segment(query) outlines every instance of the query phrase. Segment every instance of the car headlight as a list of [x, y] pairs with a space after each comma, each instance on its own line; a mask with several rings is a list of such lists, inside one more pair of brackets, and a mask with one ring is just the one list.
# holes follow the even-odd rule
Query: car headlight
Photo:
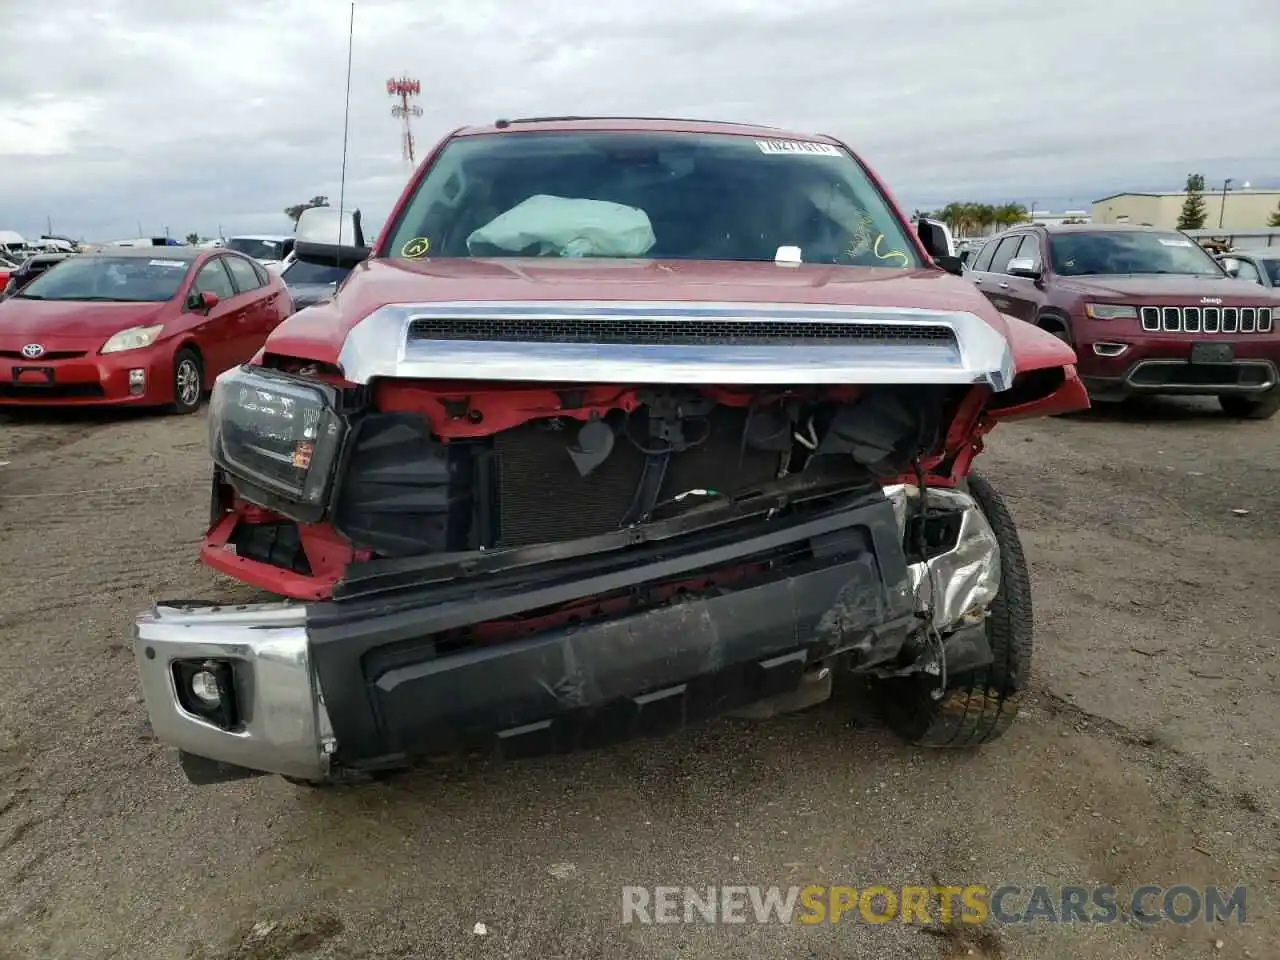
[[157, 325], [133, 327], [122, 330], [110, 337], [102, 347], [100, 353], [104, 354], [139, 349], [152, 345], [160, 335], [163, 330], [163, 324]]
[[265, 494], [262, 505], [303, 522], [315, 522], [323, 515], [331, 485], [333, 467], [341, 449], [347, 426], [337, 409], [338, 390], [328, 385], [251, 367], [239, 367], [221, 374], [214, 383], [210, 403], [209, 423], [211, 455], [245, 496], [245, 482]]
[[1138, 315], [1135, 306], [1088, 303], [1085, 306], [1087, 316], [1093, 319], [1100, 320], [1136, 319]]

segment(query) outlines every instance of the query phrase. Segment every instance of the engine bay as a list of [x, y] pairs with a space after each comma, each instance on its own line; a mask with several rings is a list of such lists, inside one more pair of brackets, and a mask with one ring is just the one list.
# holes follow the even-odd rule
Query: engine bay
[[394, 399], [419, 409], [385, 409], [355, 418], [342, 455], [329, 516], [334, 529], [356, 546], [382, 558], [511, 548], [589, 537], [669, 518], [715, 503], [734, 503], [780, 490], [871, 488], [879, 479], [900, 475], [919, 456], [936, 446], [950, 394], [945, 388], [879, 387], [863, 391], [723, 392], [670, 388], [617, 391], [600, 403], [594, 397], [559, 394], [541, 409], [519, 390], [474, 397], [397, 390]]

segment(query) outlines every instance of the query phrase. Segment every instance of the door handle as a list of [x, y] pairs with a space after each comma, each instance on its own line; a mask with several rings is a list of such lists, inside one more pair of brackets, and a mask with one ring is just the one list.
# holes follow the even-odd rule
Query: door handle
[[998, 286], [1002, 289], [1008, 289], [1010, 285], [1006, 282], [1001, 282]]
[[981, 277], [973, 277], [973, 283], [981, 285], [982, 281]]

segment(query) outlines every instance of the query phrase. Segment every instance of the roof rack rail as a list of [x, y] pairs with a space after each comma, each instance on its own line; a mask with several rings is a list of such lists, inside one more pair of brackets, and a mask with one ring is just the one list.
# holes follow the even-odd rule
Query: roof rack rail
[[558, 115], [501, 119], [496, 120], [494, 125], [502, 130], [514, 124], [603, 120], [646, 120], [662, 122], [697, 123], [724, 125], [754, 126], [778, 131], [779, 127], [745, 121], [712, 120], [678, 117], [643, 116], [623, 115], [598, 115], [594, 116], [572, 115]]

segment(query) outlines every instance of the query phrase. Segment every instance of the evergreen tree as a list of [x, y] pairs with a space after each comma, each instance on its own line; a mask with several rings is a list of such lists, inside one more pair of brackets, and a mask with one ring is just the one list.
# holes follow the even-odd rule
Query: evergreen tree
[[1196, 173], [1188, 175], [1186, 183], [1186, 196], [1177, 225], [1178, 230], [1196, 230], [1204, 227], [1207, 216], [1205, 202], [1203, 198], [1205, 183], [1203, 175]]

